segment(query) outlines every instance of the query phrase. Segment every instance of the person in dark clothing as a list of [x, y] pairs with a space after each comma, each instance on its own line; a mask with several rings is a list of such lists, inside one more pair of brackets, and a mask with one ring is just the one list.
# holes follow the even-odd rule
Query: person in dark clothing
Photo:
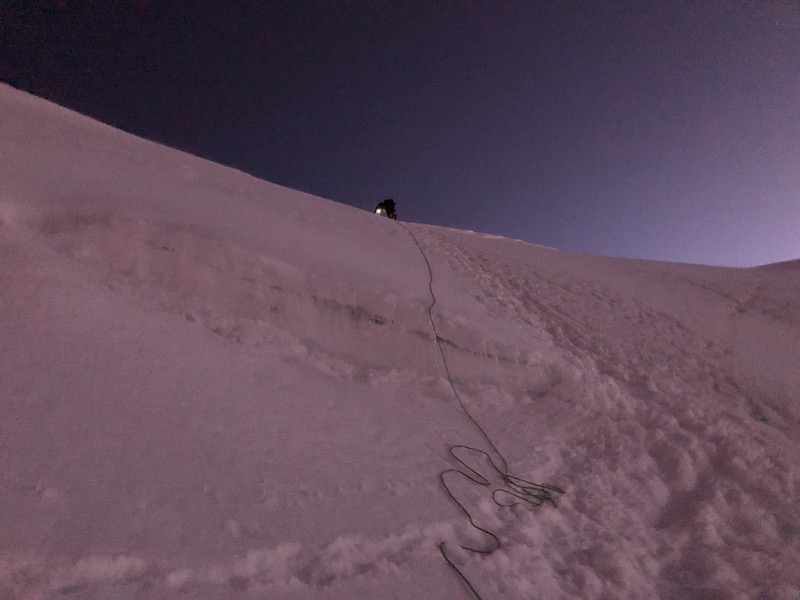
[[378, 204], [374, 212], [379, 215], [385, 216], [391, 219], [397, 220], [397, 217], [395, 201], [392, 199], [386, 199]]

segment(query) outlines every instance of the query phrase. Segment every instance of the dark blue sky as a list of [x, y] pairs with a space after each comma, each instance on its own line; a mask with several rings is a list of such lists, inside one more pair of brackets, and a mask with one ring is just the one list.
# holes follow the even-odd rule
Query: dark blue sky
[[0, 3], [0, 79], [136, 134], [227, 164], [268, 180], [368, 210], [384, 197], [395, 197], [401, 219], [479, 230], [588, 253], [741, 266], [800, 258], [800, 3], [795, 0], [529, 1], [226, 1], [16, 1]]

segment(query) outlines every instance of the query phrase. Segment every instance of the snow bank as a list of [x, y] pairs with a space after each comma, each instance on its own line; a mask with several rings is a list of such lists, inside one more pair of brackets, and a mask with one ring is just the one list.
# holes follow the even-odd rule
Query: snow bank
[[[175, 598], [468, 598], [472, 593], [443, 560], [436, 545], [445, 541], [456, 564], [484, 598], [723, 598], [795, 600], [800, 596], [800, 273], [795, 262], [752, 269], [728, 269], [583, 256], [477, 233], [395, 222], [283, 188], [145, 141], [3, 86], [0, 102], [0, 597]], [[455, 466], [446, 450], [453, 443], [491, 449], [454, 397], [428, 316], [431, 300], [426, 259], [432, 270], [438, 340], [463, 403], [520, 477], [565, 488], [554, 506], [500, 508], [491, 499], [500, 478], [480, 457], [469, 464], [493, 486], [454, 482], [453, 491], [479, 524], [501, 538], [500, 550], [481, 558], [458, 548], [488, 543], [447, 498], [437, 475]]]

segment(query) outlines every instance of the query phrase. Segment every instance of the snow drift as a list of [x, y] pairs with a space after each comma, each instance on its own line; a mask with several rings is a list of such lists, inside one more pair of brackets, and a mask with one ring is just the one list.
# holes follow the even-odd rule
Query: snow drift
[[[444, 561], [436, 545], [446, 540], [456, 563], [483, 598], [625, 598], [798, 600], [800, 583], [800, 261], [751, 269], [728, 269], [578, 255], [472, 232], [400, 223], [252, 178], [245, 174], [139, 139], [2, 85], [0, 90], [0, 598], [470, 598], [472, 593]], [[455, 466], [446, 449], [456, 443], [489, 449], [454, 397], [427, 313], [432, 300], [425, 259], [430, 263], [436, 300], [433, 316], [455, 389], [518, 475], [564, 488], [554, 507], [504, 509], [491, 502], [491, 489], [454, 482], [453, 489], [481, 527], [495, 531], [503, 546], [485, 558], [458, 549], [487, 542], [446, 497], [437, 475]], [[480, 458], [474, 468], [494, 477]]]

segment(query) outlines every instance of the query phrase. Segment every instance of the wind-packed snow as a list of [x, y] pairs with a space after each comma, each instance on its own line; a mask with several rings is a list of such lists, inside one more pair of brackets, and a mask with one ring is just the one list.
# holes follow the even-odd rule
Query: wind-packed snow
[[[749, 269], [729, 269], [577, 255], [484, 234], [393, 221], [269, 183], [124, 133], [7, 87], [0, 85], [0, 598], [172, 599], [469, 599], [474, 595], [438, 551], [440, 542], [483, 599], [711, 599], [798, 600], [800, 596], [800, 261]], [[495, 485], [485, 488], [453, 476], [449, 486], [481, 527], [496, 533], [503, 545], [487, 557], [465, 552], [458, 545], [492, 547], [490, 538], [472, 527], [439, 483], [439, 472], [460, 466], [447, 454], [449, 445], [462, 444], [492, 451], [453, 394], [428, 315], [431, 299], [426, 258], [430, 263], [436, 302], [432, 315], [456, 390], [518, 477], [563, 488], [553, 506], [501, 508], [491, 498], [502, 482], [476, 452], [466, 459]]]

